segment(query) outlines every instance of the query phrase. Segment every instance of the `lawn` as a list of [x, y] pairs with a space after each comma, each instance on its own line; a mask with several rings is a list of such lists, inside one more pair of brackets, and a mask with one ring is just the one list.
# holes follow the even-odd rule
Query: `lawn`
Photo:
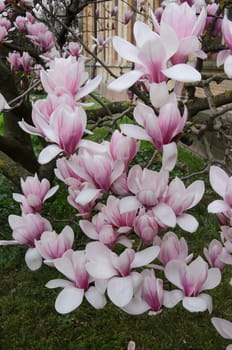
[[[24, 262], [25, 247], [0, 247], [0, 349], [7, 350], [126, 350], [128, 341], [133, 339], [136, 343], [136, 350], [218, 350], [223, 349], [230, 343], [219, 336], [211, 324], [210, 320], [211, 316], [207, 312], [201, 313], [190, 313], [183, 309], [181, 304], [170, 310], [165, 309], [159, 316], [150, 316], [146, 314], [139, 316], [131, 316], [121, 311], [108, 302], [104, 310], [95, 310], [85, 302], [75, 311], [65, 316], [59, 315], [54, 308], [54, 304], [58, 291], [45, 288], [45, 284], [51, 279], [58, 278], [58, 273], [45, 266], [36, 272], [32, 272], [27, 269]], [[214, 238], [219, 238], [218, 230], [219, 226], [213, 216], [208, 214], [206, 210], [208, 203], [214, 198], [206, 176], [202, 176], [206, 182], [207, 188], [204, 198], [201, 203], [194, 212], [200, 223], [198, 231], [193, 234], [178, 231], [186, 238], [195, 256], [202, 253], [203, 248]], [[66, 190], [62, 187], [61, 191], [52, 202], [45, 206], [45, 210], [56, 229], [60, 230], [67, 222], [61, 220], [68, 219], [75, 232], [78, 232], [77, 246], [83, 246], [83, 238], [75, 222], [75, 211], [65, 204]], [[210, 293], [213, 297], [213, 316], [222, 317], [232, 321], [232, 290], [228, 283], [232, 275], [232, 269], [228, 266], [223, 273], [223, 283]], [[1, 191], [0, 200], [1, 204], [0, 223], [1, 227], [0, 239], [9, 239], [11, 235], [7, 222], [7, 218], [9, 214], [19, 213], [18, 205], [12, 200], [12, 189], [6, 179], [0, 176]], [[185, 151], [180, 149], [180, 163], [184, 163], [184, 168], [188, 172], [198, 171], [203, 166], [202, 162]], [[172, 176], [177, 174], [181, 176], [183, 169], [181, 165]], [[140, 154], [142, 161], [146, 160], [145, 153]]]

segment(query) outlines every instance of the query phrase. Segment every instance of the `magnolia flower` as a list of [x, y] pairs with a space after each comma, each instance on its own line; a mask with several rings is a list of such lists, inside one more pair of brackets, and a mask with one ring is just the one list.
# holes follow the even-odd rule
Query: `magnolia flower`
[[[223, 338], [228, 339], [232, 339], [232, 322], [230, 322], [226, 320], [221, 318], [220, 318], [215, 317], [211, 318], [211, 321], [214, 326], [218, 332]], [[232, 344], [231, 344], [226, 347], [226, 350], [232, 350]]]
[[222, 270], [226, 264], [220, 259], [221, 255], [223, 259], [223, 257], [222, 252], [223, 254], [223, 245], [218, 240], [214, 239], [210, 242], [208, 248], [204, 248], [204, 253], [205, 257], [210, 265], [210, 266], [215, 267], [217, 267]]
[[209, 175], [210, 179], [210, 183], [215, 192], [219, 194], [223, 199], [221, 200], [216, 200], [209, 204], [208, 208], [208, 212], [211, 213], [223, 213], [232, 223], [232, 177], [229, 177], [224, 170], [216, 166], [211, 166]]
[[188, 263], [190, 262], [193, 256], [193, 254], [188, 255], [188, 246], [186, 240], [182, 236], [179, 240], [176, 234], [172, 232], [167, 232], [163, 237], [161, 242], [159, 243], [160, 247], [160, 252], [158, 258], [163, 265], [166, 266], [169, 261], [174, 260], [178, 260], [176, 259], [182, 260]]
[[[167, 279], [181, 290], [175, 290], [175, 294], [176, 299], [182, 300], [184, 308], [191, 312], [202, 312], [208, 309], [211, 314], [212, 310], [212, 298], [208, 295], [204, 293], [201, 293], [202, 291], [215, 288], [221, 281], [221, 274], [219, 268], [210, 268], [209, 270], [207, 264], [200, 256], [197, 258], [188, 265], [184, 261], [180, 260], [171, 260], [166, 266], [164, 271]], [[171, 299], [174, 295], [170, 296]]]
[[132, 299], [134, 291], [135, 282], [137, 278], [137, 272], [131, 270], [135, 268], [144, 266], [152, 262], [157, 256], [159, 252], [159, 247], [155, 246], [150, 247], [136, 253], [133, 249], [125, 249], [119, 256], [101, 243], [97, 242], [92, 242], [87, 244], [86, 248], [86, 252], [88, 260], [86, 267], [89, 274], [95, 279], [101, 279], [106, 280], [107, 293], [112, 302], [117, 306], [121, 307], [125, 307]]
[[74, 240], [74, 234], [72, 228], [66, 225], [60, 234], [58, 234], [54, 231], [47, 231], [43, 232], [39, 240], [35, 240], [35, 245], [41, 257], [45, 259], [45, 263], [50, 266], [54, 266], [53, 260], [62, 257], [64, 253], [72, 247]]
[[57, 185], [51, 188], [50, 187], [50, 182], [46, 179], [39, 180], [39, 179], [36, 173], [34, 177], [28, 176], [24, 181], [21, 177], [21, 187], [23, 195], [17, 193], [13, 193], [13, 197], [15, 201], [21, 203], [21, 209], [23, 213], [33, 213], [40, 212], [42, 209], [43, 203], [49, 198], [55, 194], [59, 186]]
[[134, 34], [136, 45], [134, 45], [119, 37], [113, 37], [113, 44], [114, 48], [121, 57], [135, 63], [135, 69], [123, 75], [111, 83], [108, 87], [113, 90], [120, 91], [128, 88], [141, 78], [145, 78], [150, 83], [160, 83], [167, 80], [168, 78], [183, 82], [192, 82], [201, 80], [201, 74], [188, 64], [178, 64], [168, 68], [168, 62], [178, 49], [178, 42], [175, 32], [165, 23], [163, 23], [160, 29], [160, 35], [154, 32], [145, 24], [143, 22], [137, 21], [134, 26]]
[[145, 140], [149, 141], [154, 144], [157, 149], [161, 149], [165, 145], [171, 143], [174, 138], [182, 132], [186, 123], [187, 117], [187, 112], [186, 108], [182, 117], [181, 116], [176, 102], [170, 102], [161, 106], [158, 117], [152, 108], [143, 104], [144, 103], [138, 103], [134, 110], [134, 119], [141, 127], [136, 125], [130, 124], [121, 124], [120, 127], [122, 132], [127, 135], [135, 138], [141, 140]]
[[226, 74], [230, 77], [232, 76], [232, 24], [231, 20], [229, 20], [226, 13], [225, 12], [224, 18], [223, 18], [221, 27], [222, 35], [226, 45], [228, 46], [229, 50], [222, 50], [218, 53], [217, 58], [217, 65], [218, 67], [223, 64], [224, 64], [224, 70]]
[[92, 280], [88, 273], [86, 269], [87, 258], [86, 257], [85, 251], [77, 251], [67, 250], [62, 257], [53, 261], [55, 268], [65, 276], [69, 279], [68, 280], [60, 279], [56, 279], [49, 281], [46, 285], [47, 288], [63, 288], [56, 299], [55, 306], [56, 311], [61, 314], [66, 314], [74, 310], [79, 307], [85, 297], [92, 306], [97, 309], [103, 308], [106, 304], [106, 300], [104, 294], [99, 291], [95, 286], [91, 285]]
[[85, 70], [83, 60], [76, 61], [74, 57], [70, 56], [67, 58], [55, 58], [53, 62], [51, 63], [50, 67], [46, 72], [45, 70], [41, 71], [41, 81], [43, 86], [45, 90], [48, 94], [54, 94], [58, 96], [64, 94], [70, 94], [75, 100], [79, 100], [87, 95], [94, 90], [100, 84], [101, 80], [101, 76], [98, 76], [92, 80], [88, 80], [88, 74]]

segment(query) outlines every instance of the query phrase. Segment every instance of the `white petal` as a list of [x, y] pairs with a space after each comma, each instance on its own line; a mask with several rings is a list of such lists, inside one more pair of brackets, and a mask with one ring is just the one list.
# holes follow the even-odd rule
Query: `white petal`
[[210, 268], [208, 271], [208, 275], [206, 280], [203, 285], [202, 284], [201, 290], [204, 290], [213, 289], [219, 285], [221, 281], [221, 272], [219, 268]]
[[176, 217], [174, 211], [169, 206], [164, 203], [160, 203], [154, 208], [153, 209], [154, 212], [157, 217], [161, 222], [161, 223], [170, 227], [175, 227], [176, 223]]
[[135, 253], [135, 255], [134, 259], [131, 264], [131, 268], [134, 268], [144, 266], [152, 262], [158, 256], [160, 249], [160, 247], [158, 246], [151, 246], [153, 247], [149, 247], [141, 251]]
[[121, 57], [129, 61], [140, 63], [141, 63], [139, 59], [138, 58], [138, 48], [134, 45], [130, 43], [121, 37], [115, 36], [112, 41], [113, 43], [114, 48]]
[[174, 290], [170, 291], [164, 291], [164, 298], [163, 305], [168, 308], [172, 308], [176, 306], [183, 298], [183, 292], [179, 290]]
[[127, 305], [131, 300], [133, 296], [133, 287], [132, 278], [129, 276], [125, 277], [114, 277], [109, 281], [107, 290], [108, 294], [109, 297], [114, 304], [119, 307], [123, 307]]
[[173, 142], [169, 144], [163, 146], [162, 165], [162, 170], [171, 171], [173, 170], [176, 164], [178, 153], [177, 146], [175, 142]]
[[134, 70], [133, 70], [126, 73], [124, 74], [117, 79], [113, 81], [108, 85], [108, 89], [116, 91], [122, 91], [127, 89], [132, 86], [135, 82], [139, 80], [144, 73], [140, 71]]
[[151, 138], [143, 128], [139, 126], [131, 124], [122, 124], [121, 123], [120, 128], [122, 132], [122, 133], [128, 136], [135, 138], [139, 140], [144, 140], [151, 141]]
[[62, 288], [70, 287], [73, 286], [73, 283], [70, 281], [62, 279], [53, 279], [55, 280], [50, 280], [45, 286], [50, 289], [57, 288], [61, 287]]
[[232, 57], [231, 55], [227, 57], [224, 63], [224, 70], [227, 76], [230, 78], [232, 77]]
[[55, 145], [50, 145], [44, 148], [40, 153], [38, 158], [38, 162], [41, 164], [46, 164], [56, 157], [58, 154], [62, 152], [62, 150], [58, 146], [54, 144]]
[[83, 87], [79, 89], [75, 97], [76, 100], [78, 100], [86, 96], [90, 93], [96, 89], [102, 80], [102, 76], [100, 74], [93, 79], [88, 81]]
[[133, 211], [138, 209], [141, 205], [134, 196], [129, 196], [121, 199], [119, 205], [120, 214], [129, 213], [127, 212]]
[[177, 224], [184, 230], [191, 233], [196, 231], [199, 225], [198, 221], [192, 215], [184, 213], [180, 216], [177, 217]]
[[74, 310], [82, 303], [84, 294], [84, 290], [73, 287], [69, 287], [63, 289], [58, 296], [55, 303], [55, 308], [58, 313], [62, 314], [66, 314]]
[[223, 338], [228, 339], [232, 339], [232, 323], [224, 319], [220, 318], [213, 317], [211, 320], [211, 321], [216, 329]]
[[29, 248], [26, 253], [25, 256], [25, 260], [26, 264], [30, 270], [34, 271], [40, 268], [42, 264], [42, 258], [37, 249], [35, 248]]
[[102, 190], [98, 189], [86, 188], [88, 189], [83, 189], [78, 195], [75, 200], [75, 202], [81, 205], [81, 206], [85, 206], [86, 205], [96, 198], [97, 194]]
[[225, 171], [219, 167], [217, 166], [211, 166], [210, 169], [209, 175], [210, 183], [215, 192], [219, 194], [222, 197], [224, 197], [226, 193], [226, 188], [229, 177]]
[[166, 82], [161, 82], [163, 83], [152, 83], [150, 86], [150, 99], [152, 104], [155, 108], [159, 108], [165, 104], [168, 100], [169, 96], [168, 88]]
[[199, 296], [197, 297], [184, 297], [183, 302], [183, 304], [184, 308], [191, 312], [202, 312], [207, 310], [207, 305], [206, 301], [199, 297]]
[[85, 296], [88, 301], [95, 309], [99, 309], [103, 308], [106, 304], [106, 300], [105, 296], [98, 291], [96, 287], [92, 286], [85, 292]]
[[196, 69], [191, 66], [187, 64], [177, 64], [169, 68], [162, 70], [162, 73], [168, 77], [169, 78], [177, 81], [189, 83], [187, 82], [196, 82], [201, 80], [201, 75]]
[[207, 207], [209, 213], [219, 213], [230, 210], [230, 207], [225, 201], [221, 200], [216, 200], [214, 201], [208, 205], [208, 209]]
[[57, 186], [52, 187], [47, 193], [44, 198], [44, 201], [53, 196], [57, 191], [59, 187], [59, 185], [55, 185]]
[[129, 304], [124, 307], [123, 306], [123, 310], [129, 314], [134, 315], [138, 315], [143, 313], [149, 310], [150, 308], [149, 306], [143, 299], [139, 298], [133, 298]]

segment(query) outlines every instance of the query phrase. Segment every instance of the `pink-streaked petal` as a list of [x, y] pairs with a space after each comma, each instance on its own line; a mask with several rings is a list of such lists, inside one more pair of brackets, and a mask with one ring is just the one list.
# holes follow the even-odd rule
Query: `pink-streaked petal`
[[214, 317], [210, 319], [216, 329], [223, 338], [228, 339], [232, 339], [232, 322], [230, 322], [226, 320], [221, 318]]
[[38, 162], [41, 164], [46, 164], [56, 157], [58, 154], [62, 152], [62, 151], [59, 146], [58, 146], [54, 144], [46, 147], [41, 151], [38, 158]]
[[67, 287], [62, 290], [59, 294], [56, 300], [55, 304], [55, 308], [58, 313], [62, 314], [66, 314], [73, 311], [74, 310], [82, 303], [84, 294], [84, 290], [73, 287]]
[[199, 225], [198, 221], [195, 218], [195, 217], [189, 214], [188, 214], [185, 213], [180, 216], [177, 217], [176, 221], [179, 226], [184, 230], [191, 233], [196, 231]]
[[195, 206], [202, 198], [205, 190], [205, 186], [203, 181], [199, 180], [198, 180], [194, 182], [189, 186], [188, 185], [187, 191], [189, 192], [193, 192], [194, 194], [194, 198], [190, 206], [189, 206], [185, 209], [189, 209]]
[[216, 200], [214, 201], [208, 205], [208, 209], [207, 207], [209, 213], [219, 213], [224, 212], [230, 210], [230, 207], [225, 201], [221, 200]]
[[73, 283], [70, 281], [62, 279], [53, 279], [55, 280], [51, 280], [44, 286], [50, 289], [57, 288], [64, 288], [73, 286]]
[[121, 91], [128, 89], [130, 87], [137, 81], [141, 78], [144, 73], [140, 71], [136, 70], [132, 70], [124, 74], [115, 80], [111, 82], [108, 86], [108, 89], [120, 92]]
[[35, 248], [29, 248], [26, 253], [25, 256], [25, 260], [26, 264], [30, 270], [34, 271], [39, 269], [41, 267], [42, 263], [42, 258], [37, 249]]
[[219, 268], [210, 268], [208, 271], [208, 275], [206, 280], [203, 285], [202, 284], [201, 290], [204, 290], [213, 289], [219, 285], [221, 281], [221, 272]]
[[127, 305], [131, 300], [133, 296], [133, 285], [131, 276], [126, 276], [128, 277], [114, 277], [109, 281], [107, 291], [109, 297], [114, 304], [119, 307], [123, 307]]
[[183, 302], [183, 307], [189, 311], [192, 312], [203, 312], [207, 310], [208, 306], [205, 300], [199, 297], [184, 297]]
[[136, 252], [134, 258], [134, 259], [131, 264], [131, 268], [134, 268], [143, 266], [147, 265], [157, 258], [158, 254], [159, 254], [160, 248], [159, 246], [154, 246], [147, 248], [139, 252]]
[[174, 212], [173, 209], [164, 203], [159, 203], [154, 209], [153, 207], [153, 212], [154, 212], [156, 216], [161, 222], [163, 224], [170, 227], [175, 227], [176, 225], [176, 217]]
[[162, 73], [167, 77], [174, 80], [182, 82], [187, 82], [185, 83], [192, 82], [197, 82], [201, 80], [201, 75], [196, 69], [191, 66], [187, 64], [177, 64], [169, 68], [162, 70]]
[[183, 261], [179, 260], [170, 260], [165, 267], [165, 270], [164, 270], [166, 278], [172, 283], [176, 286], [183, 290], [182, 280], [182, 276], [184, 276], [186, 272], [186, 265]]
[[130, 124], [122, 124], [121, 123], [120, 128], [122, 132], [122, 133], [128, 136], [135, 138], [139, 140], [144, 140], [151, 141], [151, 138], [144, 129], [136, 125]]
[[202, 6], [202, 9], [199, 16], [197, 17], [197, 21], [195, 23], [191, 34], [198, 37], [201, 35], [205, 27], [205, 23], [207, 15], [207, 11], [205, 6]]
[[83, 87], [79, 89], [75, 97], [76, 100], [80, 100], [82, 98], [86, 96], [90, 93], [96, 89], [101, 82], [102, 81], [102, 77], [100, 74], [93, 79], [88, 81]]
[[162, 170], [166, 171], [170, 171], [169, 172], [173, 170], [176, 164], [178, 153], [177, 146], [175, 142], [173, 142], [169, 144], [163, 146], [162, 165]]
[[80, 220], [79, 223], [80, 227], [85, 234], [90, 238], [94, 240], [98, 240], [99, 237], [97, 232], [96, 231], [95, 227], [92, 223], [87, 220]]
[[184, 296], [182, 291], [178, 290], [173, 290], [171, 291], [164, 291], [164, 296], [163, 305], [168, 308], [172, 308], [176, 306], [183, 298]]
[[30, 135], [35, 135], [42, 136], [42, 132], [41, 132], [35, 127], [27, 123], [23, 120], [19, 122], [18, 123], [21, 129], [27, 133], [32, 134]]
[[219, 194], [222, 197], [224, 197], [226, 193], [226, 186], [229, 179], [229, 177], [225, 171], [219, 167], [217, 166], [211, 166], [210, 169], [209, 175], [210, 183], [215, 192]]
[[105, 296], [98, 291], [96, 287], [92, 286], [85, 292], [85, 296], [88, 301], [95, 309], [99, 309], [104, 308], [104, 307], [106, 304], [106, 300]]

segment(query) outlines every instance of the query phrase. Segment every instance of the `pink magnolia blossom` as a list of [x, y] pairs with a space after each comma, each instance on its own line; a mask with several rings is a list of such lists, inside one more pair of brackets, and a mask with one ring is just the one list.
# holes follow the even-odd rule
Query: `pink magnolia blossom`
[[[225, 264], [223, 261], [223, 255], [222, 255], [223, 251], [223, 247], [222, 243], [215, 239], [213, 239], [210, 243], [208, 247], [209, 248], [204, 248], [204, 253], [205, 257], [210, 265], [210, 266], [214, 267], [218, 267], [219, 269], [223, 270]], [[222, 261], [220, 258], [222, 256]]]
[[133, 138], [122, 135], [117, 129], [113, 134], [110, 141], [109, 146], [109, 150], [111, 155], [114, 160], [119, 160], [123, 161], [125, 165], [125, 169], [127, 169], [128, 165], [131, 161], [136, 155], [138, 151], [139, 147], [139, 143]]
[[5, 8], [6, 4], [5, 6], [5, 0], [0, 0], [0, 12], [3, 12]]
[[100, 309], [104, 307], [106, 303], [105, 295], [100, 291], [93, 285], [90, 283], [94, 280], [89, 276], [86, 266], [88, 260], [86, 256], [85, 251], [75, 251], [69, 250], [64, 253], [62, 257], [54, 260], [53, 262], [56, 269], [69, 279], [68, 280], [62, 279], [58, 279], [50, 280], [46, 285], [47, 288], [63, 288], [56, 299], [55, 306], [56, 311], [61, 314], [66, 314], [74, 310], [79, 307], [85, 297], [92, 306], [97, 309]]
[[72, 247], [74, 240], [74, 234], [72, 228], [68, 226], [65, 226], [63, 230], [62, 230], [60, 234], [58, 234], [54, 231], [47, 231], [43, 232], [39, 240], [35, 240], [35, 245], [42, 258], [46, 259], [45, 260], [45, 263], [50, 266], [54, 266], [53, 260], [62, 257], [64, 253]]
[[31, 71], [32, 59], [30, 55], [26, 52], [23, 52], [22, 57], [21, 55], [20, 61], [24, 71], [27, 73], [29, 73]]
[[1, 17], [0, 20], [0, 25], [1, 27], [5, 27], [6, 30], [9, 31], [11, 27], [12, 26], [10, 21], [6, 18], [5, 17]]
[[23, 213], [34, 213], [42, 211], [43, 204], [46, 200], [55, 194], [58, 189], [58, 185], [51, 188], [49, 181], [46, 179], [39, 180], [36, 173], [34, 177], [28, 176], [24, 181], [21, 177], [21, 187], [23, 195], [22, 194], [14, 193], [13, 196], [14, 200], [21, 203], [21, 209]]
[[232, 177], [229, 177], [224, 170], [219, 167], [215, 166], [211, 166], [209, 175], [210, 177], [210, 183], [215, 192], [219, 194], [223, 199], [221, 200], [216, 200], [209, 204], [208, 208], [208, 212], [211, 213], [223, 213], [232, 223]]
[[224, 64], [224, 70], [226, 74], [230, 77], [232, 76], [232, 22], [227, 18], [227, 14], [225, 14], [223, 19], [222, 22], [221, 27], [222, 35], [226, 45], [228, 46], [229, 50], [222, 50], [218, 53], [217, 58], [217, 65], [218, 67]]
[[15, 240], [9, 241], [0, 241], [0, 245], [5, 245], [20, 244], [30, 246], [25, 255], [25, 260], [26, 264], [30, 270], [36, 270], [40, 268], [42, 264], [42, 258], [35, 246], [35, 240], [39, 239], [44, 231], [51, 231], [52, 228], [48, 220], [44, 219], [43, 217], [38, 214], [28, 213], [30, 214], [22, 214], [22, 216], [12, 215], [8, 217], [9, 224], [12, 230], [13, 230], [12, 235]]
[[149, 83], [160, 83], [167, 80], [168, 78], [184, 82], [188, 82], [199, 81], [201, 78], [200, 74], [192, 66], [185, 64], [179, 64], [168, 68], [168, 60], [174, 55], [178, 48], [178, 41], [175, 33], [169, 26], [164, 23], [163, 24], [159, 35], [151, 30], [145, 23], [137, 21], [134, 26], [134, 34], [136, 45], [134, 45], [119, 37], [113, 37], [113, 44], [114, 48], [121, 57], [135, 63], [135, 69], [123, 75], [114, 81], [110, 83], [109, 88], [116, 91], [121, 91], [128, 88], [141, 78], [146, 78]]
[[116, 17], [118, 14], [118, 7], [116, 6], [114, 6], [111, 11], [111, 17]]
[[75, 58], [79, 58], [82, 50], [82, 46], [80, 46], [80, 44], [76, 42], [69, 42], [68, 47], [68, 49], [72, 56], [77, 57]]
[[[226, 320], [221, 318], [220, 318], [215, 317], [211, 318], [211, 321], [214, 326], [218, 332], [223, 338], [228, 339], [232, 339], [232, 322], [230, 322]], [[226, 347], [226, 350], [232, 350], [232, 344], [231, 344]]]
[[21, 16], [17, 16], [15, 21], [15, 25], [20, 32], [22, 32], [26, 30], [26, 26], [27, 22], [28, 21], [26, 17]]
[[185, 2], [180, 5], [173, 3], [168, 4], [165, 8], [162, 14], [161, 20], [159, 25], [157, 21], [153, 18], [155, 29], [159, 34], [164, 23], [169, 26], [169, 27], [173, 32], [172, 37], [176, 36], [176, 40], [178, 41], [178, 46], [176, 51], [171, 58], [172, 64], [185, 63], [187, 60], [189, 55], [201, 56], [199, 57], [204, 58], [207, 56], [202, 52], [200, 50], [201, 46], [200, 42], [198, 38], [202, 33], [204, 29], [205, 25], [206, 17], [207, 13], [205, 7], [203, 7], [199, 16], [197, 16], [195, 8], [190, 6]]
[[135, 342], [131, 340], [132, 341], [129, 341], [127, 348], [127, 350], [135, 350], [136, 348], [136, 343]]
[[51, 116], [48, 125], [43, 119], [38, 117], [37, 121], [38, 121], [40, 128], [47, 139], [54, 144], [48, 146], [44, 148], [41, 152], [39, 156], [39, 162], [42, 164], [48, 163], [52, 159], [62, 152], [68, 155], [72, 154], [76, 151], [84, 132], [86, 127], [87, 119], [86, 114], [82, 107], [78, 106], [73, 110], [70, 106], [66, 105], [59, 105], [53, 112]]
[[36, 101], [34, 105], [33, 104], [32, 115], [32, 119], [34, 126], [31, 125], [27, 123], [23, 120], [19, 123], [20, 126], [24, 131], [33, 135], [38, 135], [44, 137], [46, 136], [40, 124], [41, 124], [41, 118], [45, 123], [49, 124], [52, 113], [56, 110], [57, 107], [61, 105], [65, 105], [70, 106], [73, 110], [74, 112], [76, 105], [76, 104], [73, 98], [69, 95], [64, 95], [58, 96], [51, 94], [49, 95], [48, 95], [46, 99]]
[[168, 280], [181, 290], [176, 290], [176, 298], [181, 298], [184, 308], [191, 312], [202, 312], [208, 309], [211, 314], [212, 310], [212, 298], [207, 294], [201, 292], [208, 289], [213, 289], [220, 283], [221, 279], [221, 274], [219, 268], [210, 268], [209, 270], [207, 264], [200, 256], [197, 258], [188, 265], [184, 261], [180, 260], [172, 260], [166, 265], [165, 270], [165, 275]]
[[139, 214], [136, 218], [134, 222], [134, 228], [135, 232], [143, 241], [143, 242], [147, 244], [152, 243], [159, 231], [159, 226], [158, 226], [156, 218], [152, 210], [147, 210], [149, 211], [145, 212], [144, 208], [139, 210]]
[[[219, 5], [215, 3], [212, 3], [207, 5], [207, 11], [208, 17], [207, 15], [206, 23], [205, 27], [208, 28], [210, 24], [213, 21], [214, 17], [213, 17], [216, 13], [218, 9]], [[214, 27], [212, 31], [212, 35], [216, 37], [218, 34], [221, 28], [222, 20], [221, 18], [217, 18], [217, 19], [214, 24]]]
[[177, 104], [173, 102], [171, 102], [163, 105], [160, 109], [159, 115], [157, 116], [152, 108], [141, 103], [138, 103], [134, 111], [134, 117], [136, 121], [141, 127], [136, 125], [130, 124], [125, 124], [119, 125], [123, 133], [131, 137], [152, 142], [157, 149], [161, 149], [163, 145], [169, 144], [174, 138], [182, 132], [186, 122], [187, 118], [187, 112], [185, 109], [183, 116], [181, 117]]
[[11, 70], [16, 71], [18, 70], [21, 64], [21, 57], [19, 53], [17, 52], [9, 52], [7, 59], [7, 60], [10, 64], [10, 66]]
[[45, 90], [48, 94], [54, 94], [58, 96], [64, 94], [70, 94], [74, 99], [79, 100], [86, 96], [91, 92], [98, 86], [101, 81], [101, 76], [98, 76], [92, 80], [88, 80], [88, 74], [85, 70], [83, 60], [76, 61], [74, 57], [70, 56], [67, 58], [55, 58], [50, 67], [47, 71], [41, 71], [41, 81], [43, 86]]
[[3, 26], [0, 26], [0, 42], [2, 42], [4, 40], [8, 33], [7, 29]]
[[154, 260], [157, 256], [159, 252], [159, 247], [153, 246], [136, 253], [133, 249], [125, 249], [119, 256], [112, 252], [109, 248], [98, 242], [92, 242], [87, 244], [86, 249], [86, 253], [89, 261], [86, 265], [87, 270], [93, 278], [106, 280], [107, 290], [108, 296], [115, 305], [121, 307], [125, 307], [132, 300], [135, 283], [138, 273], [131, 270], [135, 268], [145, 266]]
[[96, 48], [99, 52], [101, 51], [105, 48], [107, 47], [107, 43], [109, 43], [112, 39], [111, 37], [109, 38], [104, 39], [102, 35], [100, 33], [96, 38], [92, 36], [91, 37], [95, 44], [92, 45], [92, 50], [93, 52]]
[[175, 214], [177, 223], [182, 229], [188, 232], [195, 232], [198, 227], [198, 222], [195, 217], [190, 214], [186, 214], [185, 211], [194, 207], [202, 199], [205, 189], [204, 182], [200, 180], [194, 182], [186, 188], [184, 184], [180, 179], [176, 177], [169, 185], [164, 198], [164, 202], [171, 207]]
[[124, 15], [124, 24], [127, 25], [130, 21], [134, 13], [133, 11], [129, 10], [125, 12]]
[[152, 310], [152, 314], [158, 314], [162, 311], [162, 307], [164, 302], [164, 295], [163, 282], [160, 278], [156, 278], [156, 277], [153, 270], [144, 270], [143, 273], [142, 290], [141, 295], [143, 300], [148, 304], [150, 309]]
[[162, 240], [159, 245], [160, 245], [160, 252], [158, 258], [163, 265], [166, 266], [169, 261], [179, 259], [184, 261], [188, 264], [190, 262], [193, 256], [193, 254], [188, 255], [188, 246], [186, 240], [182, 236], [179, 240], [176, 234], [172, 232], [168, 232], [163, 236]]

